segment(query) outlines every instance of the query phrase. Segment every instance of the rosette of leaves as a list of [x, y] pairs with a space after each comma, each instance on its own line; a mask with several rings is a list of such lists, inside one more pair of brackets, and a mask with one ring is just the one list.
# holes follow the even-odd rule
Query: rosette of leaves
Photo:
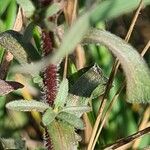
[[[14, 101], [7, 103], [6, 107], [9, 109], [20, 111], [35, 111], [42, 112], [43, 114], [42, 118], [42, 122], [45, 128], [47, 128], [48, 134], [50, 135], [52, 142], [52, 146], [54, 150], [64, 149], [68, 150], [73, 149], [77, 149], [78, 145], [79, 137], [76, 133], [76, 129], [84, 130], [84, 124], [81, 118], [79, 117], [81, 117], [83, 113], [91, 111], [91, 107], [89, 105], [89, 100], [98, 96], [102, 94], [103, 94], [107, 80], [102, 73], [101, 69], [96, 65], [93, 66], [85, 69], [87, 71], [80, 70], [79, 73], [84, 72], [73, 84], [69, 90], [69, 84], [67, 79], [63, 79], [61, 83], [60, 84], [56, 97], [54, 101], [54, 107], [50, 107], [48, 104], [41, 102], [33, 100], [31, 101], [20, 100]], [[97, 92], [98, 90], [99, 88], [99, 92]], [[94, 97], [93, 96], [94, 93]]]

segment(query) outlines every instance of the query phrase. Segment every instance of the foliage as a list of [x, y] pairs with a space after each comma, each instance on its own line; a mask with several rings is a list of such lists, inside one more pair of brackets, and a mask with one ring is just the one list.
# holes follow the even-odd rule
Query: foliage
[[[106, 94], [109, 87], [111, 76], [109, 80], [104, 74], [103, 70], [107, 75], [110, 71], [112, 58], [108, 50], [119, 60], [126, 78], [126, 90], [127, 96], [126, 100], [131, 103], [144, 103], [149, 105], [150, 101], [150, 71], [147, 64], [137, 51], [136, 49], [119, 37], [105, 30], [94, 28], [100, 23], [104, 24], [104, 21], [113, 19], [125, 13], [133, 11], [139, 5], [139, 0], [133, 0], [127, 3], [126, 0], [108, 0], [92, 2], [92, 1], [79, 2], [79, 16], [73, 24], [73, 19], [76, 15], [76, 10], [72, 11], [70, 7], [77, 8], [76, 3], [72, 1], [66, 1], [66, 5], [63, 1], [58, 2], [45, 0], [36, 2], [28, 0], [26, 2], [22, 0], [11, 1], [7, 0], [1, 0], [0, 5], [0, 47], [1, 45], [0, 53], [1, 63], [0, 70], [6, 70], [6, 72], [0, 72], [0, 75], [4, 74], [2, 79], [0, 79], [0, 111], [0, 115], [2, 122], [0, 119], [0, 127], [5, 129], [0, 136], [0, 148], [6, 149], [11, 147], [11, 149], [26, 149], [25, 143], [29, 142], [22, 140], [15, 140], [12, 138], [18, 138], [23, 131], [20, 132], [17, 128], [28, 127], [34, 134], [36, 140], [41, 133], [44, 134], [44, 139], [45, 147], [50, 150], [52, 149], [57, 150], [63, 149], [68, 150], [82, 148], [82, 144], [84, 137], [78, 131], [86, 132], [86, 125], [94, 126], [97, 114], [100, 113], [99, 108], [103, 102], [99, 100]], [[137, 130], [139, 118], [135, 120], [135, 116], [140, 116], [141, 112], [135, 114], [131, 106], [124, 101], [119, 101], [125, 97], [123, 93], [120, 98], [114, 106], [114, 108], [110, 114], [108, 124], [97, 141], [96, 149], [104, 149], [101, 147], [107, 147], [107, 143], [114, 142], [114, 134], [117, 133], [115, 140], [119, 137], [128, 135]], [[92, 65], [78, 70], [74, 62], [78, 59], [70, 56], [78, 44], [82, 45], [87, 53], [87, 64], [90, 64], [92, 57]], [[21, 14], [24, 19], [21, 26], [22, 31], [18, 32], [13, 30], [13, 26], [17, 13], [16, 8], [20, 6], [24, 14]], [[122, 81], [122, 77], [117, 77], [111, 87], [110, 95], [105, 96], [109, 105], [112, 93], [117, 93], [117, 90]], [[10, 129], [9, 124], [12, 116], [14, 111], [19, 111], [18, 113], [24, 120], [24, 124], [17, 125], [17, 120], [14, 121], [15, 126]], [[29, 83], [20, 80], [14, 81], [14, 77], [21, 72]], [[7, 59], [7, 54], [10, 52], [13, 56], [12, 65]], [[117, 132], [118, 128], [116, 124], [122, 125], [125, 130], [121, 133]], [[4, 113], [5, 107], [13, 113], [11, 117]], [[150, 4], [150, 0], [142, 0], [145, 6]], [[85, 114], [88, 114], [89, 122], [82, 119]], [[7, 128], [12, 132], [8, 135], [5, 133]], [[37, 127], [29, 125], [29, 121], [33, 122]], [[33, 94], [32, 91], [38, 91], [42, 96], [38, 94]], [[29, 111], [31, 115], [20, 113]], [[101, 61], [108, 57], [110, 60]], [[140, 107], [144, 112], [144, 105]], [[82, 54], [79, 51], [76, 57]], [[101, 69], [98, 64], [105, 67]], [[150, 144], [145, 140], [145, 145]], [[122, 108], [126, 107], [126, 113]], [[64, 57], [67, 60], [63, 62]], [[10, 101], [5, 104], [6, 100]], [[124, 122], [128, 123], [125, 126]], [[13, 10], [12, 14], [9, 12]], [[69, 57], [68, 63], [66, 62]], [[31, 91], [28, 89], [30, 87]]]

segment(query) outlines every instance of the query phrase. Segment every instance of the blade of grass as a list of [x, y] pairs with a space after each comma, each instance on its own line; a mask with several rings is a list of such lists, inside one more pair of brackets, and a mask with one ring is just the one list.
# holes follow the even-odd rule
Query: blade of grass
[[1, 0], [0, 2], [0, 6], [3, 6], [1, 7], [0, 8], [0, 16], [4, 13], [8, 6], [11, 0]]
[[7, 29], [11, 29], [12, 28], [15, 21], [17, 8], [16, 1], [15, 0], [11, 0], [11, 2], [8, 8], [6, 20], [5, 24], [6, 22], [6, 27]]

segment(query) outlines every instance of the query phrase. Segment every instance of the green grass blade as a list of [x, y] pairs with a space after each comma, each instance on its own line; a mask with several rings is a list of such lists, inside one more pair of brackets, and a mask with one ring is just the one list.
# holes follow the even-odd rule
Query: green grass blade
[[13, 26], [15, 21], [17, 9], [17, 5], [15, 0], [11, 0], [10, 4], [7, 11], [6, 21], [5, 22], [7, 31], [8, 29], [12, 29]]
[[0, 10], [0, 16], [4, 13], [8, 6], [11, 0], [0, 0], [0, 7], [1, 5]]

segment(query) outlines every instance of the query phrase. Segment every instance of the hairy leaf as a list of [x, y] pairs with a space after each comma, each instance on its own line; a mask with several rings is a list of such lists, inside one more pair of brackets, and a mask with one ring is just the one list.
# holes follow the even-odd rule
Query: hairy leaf
[[52, 141], [53, 147], [54, 150], [77, 150], [78, 144], [78, 140], [76, 138], [76, 134], [74, 130], [74, 127], [65, 122], [55, 120], [55, 121], [52, 122], [47, 128], [48, 128], [48, 132], [50, 136]]
[[83, 106], [87, 106], [90, 99], [90, 98], [83, 97], [75, 95], [69, 94], [68, 97], [66, 107], [73, 107], [73, 106], [77, 107], [80, 106], [78, 107]]
[[83, 41], [86, 43], [89, 43], [102, 44], [109, 48], [110, 51], [118, 58], [122, 65], [124, 71], [126, 75], [127, 85], [127, 100], [132, 103], [136, 102], [141, 103], [141, 102], [146, 103], [150, 103], [150, 71], [148, 67], [143, 59], [135, 49], [120, 38], [106, 31], [94, 29], [92, 29], [86, 36]]
[[65, 112], [73, 114], [77, 116], [77, 117], [81, 117], [81, 116], [83, 113], [91, 111], [91, 107], [87, 106], [71, 106], [69, 107], [65, 107], [64, 110], [63, 108], [61, 112]]
[[11, 92], [20, 88], [23, 88], [23, 85], [20, 83], [12, 81], [5, 81], [0, 79], [0, 95], [5, 95]]
[[28, 63], [29, 58], [30, 59], [34, 61], [40, 59], [40, 55], [39, 54], [36, 50], [31, 43], [25, 43], [27, 42], [23, 39], [23, 35], [21, 35], [21, 34], [17, 32], [12, 30], [7, 30], [9, 31], [6, 31], [2, 33], [0, 33], [0, 46], [1, 46], [5, 49], [11, 52], [18, 61], [18, 62], [22, 64], [24, 63]]
[[57, 117], [58, 119], [62, 119], [61, 120], [66, 122], [78, 129], [82, 129], [80, 130], [84, 129], [84, 125], [81, 119], [73, 114], [65, 112], [62, 112], [58, 114]]
[[43, 115], [42, 120], [42, 121], [45, 126], [47, 126], [51, 124], [54, 120], [57, 115], [52, 109], [51, 106], [50, 109], [49, 107]]
[[27, 18], [28, 16], [28, 18], [32, 16], [35, 10], [35, 7], [31, 1], [32, 0], [16, 0], [17, 2], [22, 8], [26, 16]]
[[63, 79], [61, 83], [60, 84], [57, 95], [56, 94], [56, 98], [54, 102], [55, 106], [55, 107], [60, 108], [58, 107], [63, 107], [67, 99], [68, 93], [68, 80], [67, 79]]
[[17, 111], [34, 111], [43, 112], [50, 107], [49, 106], [49, 105], [42, 102], [40, 102], [33, 100], [28, 101], [26, 100], [15, 100], [17, 101], [13, 101], [6, 104], [6, 107], [9, 109]]
[[54, 3], [47, 8], [46, 13], [46, 17], [45, 15], [46, 19], [47, 19], [55, 14], [59, 11], [60, 11], [61, 7], [61, 4], [56, 2]]

